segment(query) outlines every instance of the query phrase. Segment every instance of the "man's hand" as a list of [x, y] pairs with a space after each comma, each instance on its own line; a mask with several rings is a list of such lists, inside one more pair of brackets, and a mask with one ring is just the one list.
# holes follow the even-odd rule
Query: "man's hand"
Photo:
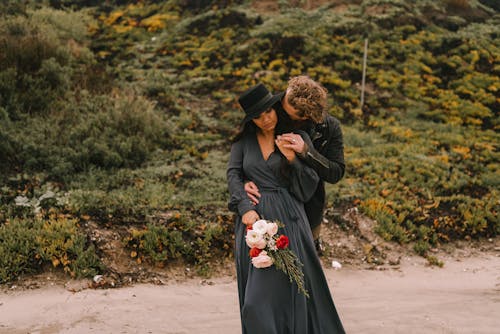
[[293, 144], [291, 138], [286, 138], [282, 136], [278, 136], [275, 141], [276, 144], [278, 148], [281, 152], [287, 159], [290, 163], [294, 160], [296, 156], [295, 152], [292, 148], [288, 147]]
[[254, 182], [250, 181], [249, 180], [246, 184], [245, 182], [244, 188], [248, 196], [254, 205], [256, 205], [259, 203], [259, 199], [261, 196], [257, 186], [256, 186]]
[[242, 217], [242, 221], [246, 226], [250, 226], [258, 220], [261, 218], [255, 210], [249, 210], [251, 211], [247, 211]]
[[283, 146], [288, 149], [290, 149], [297, 153], [302, 155], [305, 151], [307, 147], [307, 146], [301, 136], [297, 134], [291, 133], [286, 133], [279, 136], [277, 138], [287, 142]]

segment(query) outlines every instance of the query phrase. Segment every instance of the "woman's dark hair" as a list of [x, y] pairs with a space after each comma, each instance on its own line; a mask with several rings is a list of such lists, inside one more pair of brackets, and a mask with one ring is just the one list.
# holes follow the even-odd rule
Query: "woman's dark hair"
[[[242, 137], [248, 133], [256, 133], [257, 129], [256, 124], [252, 121], [250, 120], [245, 123], [240, 124], [240, 128], [238, 132], [231, 140], [232, 143], [239, 141]], [[278, 120], [278, 124], [275, 131], [275, 135], [282, 134], [283, 132], [279, 126], [280, 123], [283, 122], [282, 116], [283, 108], [280, 100], [279, 101], [271, 107], [275, 110]]]
[[238, 141], [247, 134], [254, 133], [256, 133], [257, 129], [257, 127], [253, 121], [248, 121], [245, 123], [240, 124], [240, 128], [237, 134], [232, 138], [231, 142], [234, 143]]

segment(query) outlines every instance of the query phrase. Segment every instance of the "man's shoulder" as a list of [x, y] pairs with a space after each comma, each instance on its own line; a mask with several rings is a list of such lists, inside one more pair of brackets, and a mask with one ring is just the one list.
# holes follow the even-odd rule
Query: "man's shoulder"
[[325, 118], [325, 122], [331, 125], [340, 126], [340, 121], [335, 117], [333, 115], [327, 114]]
[[330, 135], [335, 133], [341, 131], [341, 124], [339, 120], [335, 117], [329, 114], [328, 113], [325, 117], [323, 124], [322, 122], [319, 126], [315, 127], [325, 135]]

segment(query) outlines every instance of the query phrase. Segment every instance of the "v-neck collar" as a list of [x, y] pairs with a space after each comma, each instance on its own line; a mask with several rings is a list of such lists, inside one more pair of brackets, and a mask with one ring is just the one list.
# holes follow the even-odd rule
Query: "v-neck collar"
[[254, 138], [256, 144], [259, 152], [259, 154], [262, 160], [267, 163], [272, 156], [272, 155], [276, 153], [276, 149], [275, 149], [271, 152], [267, 158], [266, 160], [265, 158], [262, 149], [258, 140], [257, 133], [255, 133]]

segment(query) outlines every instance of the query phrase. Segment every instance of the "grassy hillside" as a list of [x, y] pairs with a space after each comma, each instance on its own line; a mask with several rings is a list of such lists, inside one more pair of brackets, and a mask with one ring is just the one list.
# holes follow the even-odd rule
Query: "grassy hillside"
[[[413, 244], [416, 252], [425, 256], [429, 248], [451, 240], [497, 236], [500, 231], [499, 200], [500, 16], [496, 1], [415, 1], [393, 0], [335, 1], [105, 1], [48, 1], [41, 5], [30, 1], [6, 1], [1, 5], [0, 40], [0, 58], [0, 282], [8, 282], [20, 274], [39, 270], [48, 262], [74, 276], [86, 276], [107, 270], [104, 250], [92, 236], [94, 227], [119, 231], [120, 243], [135, 261], [163, 265], [182, 260], [205, 272], [212, 261], [232, 255], [232, 214], [228, 211], [225, 172], [231, 138], [243, 116], [236, 102], [237, 95], [258, 81], [275, 90], [283, 90], [289, 77], [304, 73], [321, 82], [330, 92], [330, 113], [342, 121], [345, 140], [347, 174], [339, 184], [327, 186], [329, 207], [342, 208], [358, 207], [364, 214], [377, 221], [376, 231], [386, 240]], [[360, 109], [360, 88], [364, 39], [369, 45], [365, 105]]]

